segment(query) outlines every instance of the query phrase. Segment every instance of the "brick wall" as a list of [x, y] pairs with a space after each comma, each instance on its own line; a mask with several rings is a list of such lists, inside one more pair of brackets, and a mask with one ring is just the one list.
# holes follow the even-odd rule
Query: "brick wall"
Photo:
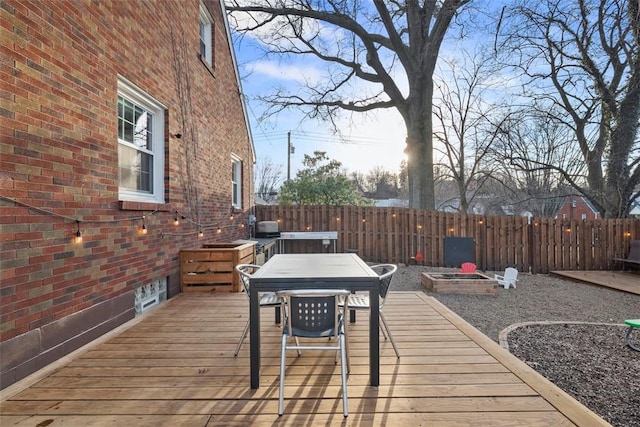
[[[43, 344], [43, 328], [77, 317], [96, 331], [103, 325], [117, 326], [132, 316], [131, 307], [122, 303], [133, 290], [158, 278], [168, 278], [170, 294], [178, 292], [178, 250], [199, 247], [204, 243], [230, 241], [248, 236], [246, 207], [252, 204], [252, 154], [219, 0], [205, 1], [214, 21], [214, 65], [210, 69], [199, 57], [199, 0], [165, 0], [98, 2], [87, 0], [30, 1], [6, 0], [0, 3], [2, 106], [0, 110], [0, 240], [1, 245], [0, 332], [2, 356], [2, 388], [44, 365], [46, 357], [35, 363], [36, 358], [56, 347], [56, 354], [65, 353], [82, 344], [68, 345], [70, 338], [60, 333], [58, 343]], [[165, 106], [165, 205], [121, 202], [118, 196], [117, 85], [120, 75]], [[243, 159], [243, 210], [231, 218], [231, 155]], [[186, 217], [179, 226], [173, 225], [175, 210]], [[74, 243], [79, 220], [84, 242]], [[14, 356], [28, 346], [30, 360]], [[139, 235], [143, 215], [148, 234]], [[197, 229], [205, 228], [204, 238], [198, 238]]]
[[584, 219], [591, 220], [600, 218], [599, 214], [595, 212], [583, 197], [577, 196], [567, 196], [564, 203], [557, 212], [555, 217], [559, 219], [576, 219], [581, 220], [585, 215]]

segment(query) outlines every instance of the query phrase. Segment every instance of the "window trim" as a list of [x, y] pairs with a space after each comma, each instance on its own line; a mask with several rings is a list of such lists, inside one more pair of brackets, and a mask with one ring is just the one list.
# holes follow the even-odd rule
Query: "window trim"
[[[118, 78], [117, 97], [122, 97], [153, 113], [154, 117], [151, 130], [153, 135], [152, 144], [153, 162], [152, 193], [145, 193], [121, 187], [119, 170], [120, 164], [120, 159], [118, 156], [118, 200], [123, 201], [144, 202], [164, 204], [165, 200], [165, 113], [166, 107], [139, 88], [131, 83], [120, 77]], [[116, 136], [118, 147], [122, 144], [129, 147], [129, 144], [123, 144], [119, 138], [117, 131]], [[117, 109], [115, 113], [117, 119]]]
[[[200, 57], [205, 63], [211, 67], [213, 67], [213, 19], [206, 6], [200, 1], [199, 20], [198, 18], [199, 28], [204, 22], [205, 28], [205, 33], [209, 39], [204, 41], [205, 47], [205, 53], [206, 54], [202, 55], [199, 45], [198, 52]], [[202, 42], [202, 40], [199, 36], [199, 42]], [[200, 28], [199, 31], [200, 34]]]
[[[242, 209], [243, 181], [243, 164], [242, 160], [238, 156], [232, 155], [232, 168], [231, 191], [231, 203], [232, 207], [238, 209]], [[236, 179], [234, 180], [234, 175]]]

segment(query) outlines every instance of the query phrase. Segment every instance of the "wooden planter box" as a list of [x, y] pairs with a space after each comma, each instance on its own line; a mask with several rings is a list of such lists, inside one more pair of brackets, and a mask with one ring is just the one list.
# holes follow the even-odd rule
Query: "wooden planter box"
[[244, 263], [254, 263], [256, 242], [237, 242], [235, 243], [216, 243], [203, 245], [203, 249], [180, 250], [180, 280], [182, 292], [208, 292], [213, 291], [236, 292], [242, 291], [240, 280], [234, 269], [236, 265]]

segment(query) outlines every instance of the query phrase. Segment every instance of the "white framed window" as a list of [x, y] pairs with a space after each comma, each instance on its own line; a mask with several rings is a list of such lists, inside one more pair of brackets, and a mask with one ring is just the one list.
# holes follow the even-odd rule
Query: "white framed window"
[[582, 221], [587, 220], [587, 214], [585, 213], [584, 212], [581, 216], [581, 219], [584, 220]]
[[199, 51], [201, 57], [208, 65], [212, 66], [212, 59], [213, 41], [212, 36], [213, 20], [206, 7], [201, 2], [200, 6], [199, 23], [200, 44]]
[[118, 125], [119, 200], [158, 203], [164, 203], [164, 107], [156, 101], [130, 83], [119, 78], [118, 85], [117, 119]]
[[232, 206], [235, 208], [242, 208], [242, 161], [233, 155], [232, 160], [232, 174], [231, 172], [232, 180]]

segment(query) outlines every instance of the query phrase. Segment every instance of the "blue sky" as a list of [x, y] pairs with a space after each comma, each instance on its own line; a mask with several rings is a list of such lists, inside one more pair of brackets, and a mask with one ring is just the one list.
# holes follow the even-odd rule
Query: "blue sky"
[[340, 119], [341, 136], [334, 134], [330, 124], [319, 120], [305, 119], [302, 113], [296, 110], [288, 110], [266, 119], [261, 118], [267, 106], [254, 99], [259, 95], [266, 95], [279, 86], [290, 87], [298, 86], [301, 79], [322, 78], [319, 70], [308, 63], [279, 63], [276, 58], [264, 59], [257, 50], [246, 39], [241, 43], [235, 43], [235, 52], [241, 76], [253, 138], [257, 153], [258, 161], [265, 156], [271, 158], [273, 163], [282, 167], [282, 175], [286, 179], [287, 157], [287, 134], [290, 130], [292, 144], [295, 148], [295, 153], [291, 155], [291, 176], [294, 177], [297, 170], [303, 167], [302, 162], [304, 154], [311, 154], [315, 151], [325, 151], [330, 158], [340, 161], [349, 172], [359, 171], [365, 173], [377, 166], [381, 166], [393, 172], [397, 172], [401, 162], [405, 157], [404, 152], [406, 129], [398, 112], [394, 108], [367, 115], [345, 113]]
[[253, 71], [243, 79], [242, 83], [247, 102], [247, 108], [258, 159], [267, 155], [276, 164], [282, 165], [283, 175], [286, 176], [287, 158], [287, 133], [291, 131], [291, 141], [296, 150], [291, 156], [291, 175], [295, 177], [295, 171], [303, 167], [301, 162], [305, 154], [312, 154], [315, 150], [326, 151], [330, 158], [340, 161], [349, 172], [357, 171], [366, 172], [377, 166], [396, 172], [405, 156], [403, 152], [406, 133], [404, 124], [399, 114], [394, 110], [383, 111], [369, 116], [344, 114], [341, 120], [341, 135], [334, 134], [329, 123], [304, 118], [301, 112], [294, 110], [288, 110], [266, 119], [260, 120], [265, 109], [264, 105], [254, 99], [257, 95], [266, 93], [279, 85], [293, 85], [297, 79], [289, 73], [305, 73], [305, 68], [299, 69], [294, 65], [280, 66], [273, 62], [252, 61], [247, 50], [238, 49], [237, 54], [242, 76], [246, 74], [246, 67], [252, 67]]
[[[356, 171], [366, 173], [379, 165], [392, 172], [397, 172], [402, 161], [407, 158], [404, 154], [406, 129], [400, 114], [393, 108], [365, 114], [345, 112], [339, 120], [341, 135], [334, 135], [331, 124], [317, 120], [305, 119], [302, 113], [292, 109], [261, 120], [266, 106], [256, 100], [257, 96], [272, 93], [279, 87], [290, 88], [299, 86], [304, 81], [323, 81], [323, 65], [308, 57], [301, 59], [284, 61], [277, 57], [264, 58], [253, 37], [245, 36], [239, 41], [234, 37], [235, 52], [242, 79], [242, 83], [258, 161], [268, 156], [275, 165], [281, 166], [283, 179], [287, 173], [287, 132], [291, 131], [291, 140], [296, 152], [291, 155], [291, 177], [295, 176], [296, 171], [302, 167], [303, 156], [317, 150], [326, 152], [330, 158], [340, 161], [349, 173]], [[459, 43], [447, 49], [445, 42], [441, 50], [441, 56], [452, 55], [461, 47]], [[478, 39], [467, 41], [473, 46]], [[328, 33], [327, 38], [335, 37], [332, 33]]]

